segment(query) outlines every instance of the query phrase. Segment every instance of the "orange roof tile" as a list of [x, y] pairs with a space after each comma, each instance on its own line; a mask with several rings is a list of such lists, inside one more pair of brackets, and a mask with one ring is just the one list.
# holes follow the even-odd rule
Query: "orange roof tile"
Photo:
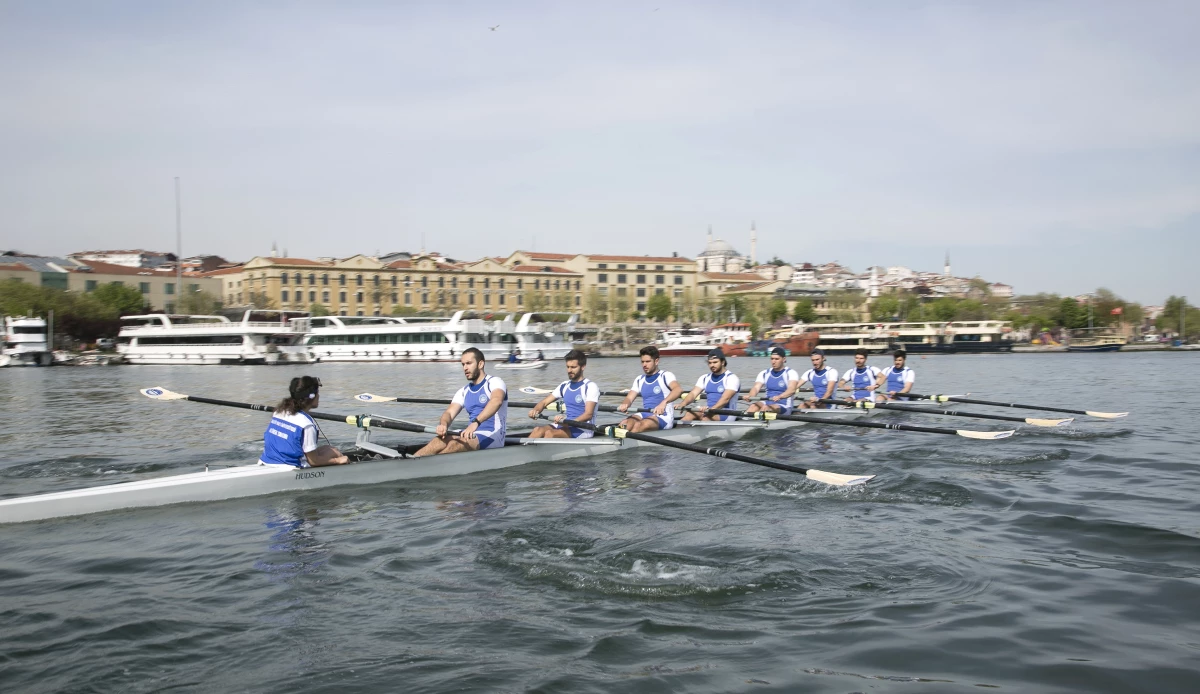
[[291, 265], [328, 267], [331, 264], [324, 262], [311, 260], [300, 258], [295, 258], [261, 257], [261, 259], [277, 265]]
[[624, 255], [588, 255], [588, 260], [601, 261], [619, 261], [642, 262], [671, 263], [687, 263], [694, 262], [690, 259], [685, 257], [632, 256]]
[[221, 268], [211, 271], [196, 274], [200, 277], [211, 277], [239, 273], [245, 269], [241, 266], [237, 266], [235, 267]]
[[0, 271], [32, 271], [32, 269], [25, 265], [21, 264], [0, 264]]
[[75, 262], [82, 263], [82, 267], [73, 267], [65, 268], [70, 272], [93, 274], [159, 276], [168, 277], [175, 276], [176, 272], [173, 267], [169, 269], [139, 268], [91, 260], [84, 261], [80, 260]]
[[567, 254], [551, 253], [528, 251], [516, 251], [532, 258], [547, 260], [568, 260], [575, 257], [578, 254]]
[[579, 276], [579, 273], [561, 267], [549, 266], [518, 265], [511, 268], [512, 271], [517, 272], [542, 273], [567, 274]]

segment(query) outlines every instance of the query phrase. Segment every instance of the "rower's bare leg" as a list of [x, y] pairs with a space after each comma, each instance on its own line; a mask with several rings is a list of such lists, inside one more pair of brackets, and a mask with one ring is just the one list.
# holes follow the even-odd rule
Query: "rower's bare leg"
[[446, 448], [443, 453], [448, 454], [479, 450], [479, 440], [476, 438], [465, 439], [460, 437], [455, 437], [448, 442]]
[[447, 438], [439, 437], [435, 437], [430, 442], [413, 454], [416, 457], [420, 457], [441, 454], [447, 446]]
[[660, 427], [657, 418], [652, 416], [640, 419], [634, 418], [635, 424], [631, 427], [627, 430], [636, 433], [651, 431], [657, 431]]
[[529, 434], [529, 438], [571, 438], [567, 430], [556, 428], [548, 425], [544, 425], [536, 428]]
[[709, 419], [708, 417], [704, 417], [700, 416], [689, 410], [685, 412], [681, 420], [682, 421], [687, 422], [694, 421], [698, 419]]

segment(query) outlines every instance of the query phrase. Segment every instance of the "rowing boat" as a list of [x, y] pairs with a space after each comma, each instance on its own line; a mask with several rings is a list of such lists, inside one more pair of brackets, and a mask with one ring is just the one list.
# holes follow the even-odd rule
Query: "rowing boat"
[[[590, 439], [521, 439], [520, 445], [508, 445], [503, 448], [429, 457], [373, 460], [318, 468], [296, 468], [288, 466], [255, 464], [4, 500], [0, 501], [0, 523], [24, 522], [134, 508], [193, 502], [208, 502], [286, 492], [307, 491], [345, 485], [369, 485], [411, 479], [462, 475], [541, 462], [596, 456], [655, 445], [629, 438], [598, 437]], [[798, 426], [796, 422], [737, 421], [681, 423], [671, 430], [653, 433], [657, 439], [693, 444], [703, 440], [735, 440], [750, 432]], [[368, 450], [380, 450], [381, 446], [369, 444]]]
[[543, 361], [531, 361], [507, 362], [491, 365], [490, 368], [512, 370], [534, 370], [547, 368], [550, 362], [542, 360]]

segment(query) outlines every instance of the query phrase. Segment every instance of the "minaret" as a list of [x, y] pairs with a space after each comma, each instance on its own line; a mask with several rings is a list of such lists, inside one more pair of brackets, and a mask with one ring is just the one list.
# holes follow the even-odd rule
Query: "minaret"
[[879, 296], [879, 285], [877, 273], [877, 266], [873, 265], [871, 268], [871, 275], [869, 289], [869, 295], [873, 300]]
[[708, 224], [707, 242], [710, 243], [713, 241], [713, 236], [711, 224], [709, 226]]
[[752, 221], [750, 236], [750, 266], [753, 267], [757, 265], [756, 254], [757, 236], [755, 223]]
[[951, 269], [950, 258], [948, 250], [945, 257], [944, 270], [944, 275], [947, 279], [951, 276]]
[[271, 257], [274, 258], [278, 257], [278, 250], [277, 243], [273, 241], [271, 253]]

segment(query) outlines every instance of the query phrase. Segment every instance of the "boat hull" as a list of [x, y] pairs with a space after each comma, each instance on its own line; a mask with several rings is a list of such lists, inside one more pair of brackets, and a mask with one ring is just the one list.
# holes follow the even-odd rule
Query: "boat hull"
[[1123, 345], [1119, 344], [1107, 344], [1103, 345], [1093, 345], [1071, 346], [1067, 346], [1066, 351], [1071, 352], [1115, 352], [1120, 350]]
[[1013, 343], [1009, 341], [1002, 341], [998, 342], [982, 342], [972, 343], [968, 342], [940, 344], [922, 343], [899, 343], [892, 345], [896, 349], [903, 349], [910, 354], [978, 354], [1011, 353], [1013, 349]]
[[[591, 439], [527, 439], [521, 444], [491, 450], [429, 457], [369, 461], [329, 467], [300, 469], [286, 466], [249, 465], [6, 500], [0, 501], [0, 523], [26, 522], [133, 508], [245, 498], [285, 492], [306, 491], [336, 486], [377, 484], [409, 479], [462, 475], [540, 462], [599, 455], [656, 445], [635, 440], [599, 437]], [[685, 425], [653, 435], [674, 441], [694, 444], [704, 439], [733, 440], [755, 431], [788, 428], [799, 423], [743, 421], [739, 422], [708, 422]]]

